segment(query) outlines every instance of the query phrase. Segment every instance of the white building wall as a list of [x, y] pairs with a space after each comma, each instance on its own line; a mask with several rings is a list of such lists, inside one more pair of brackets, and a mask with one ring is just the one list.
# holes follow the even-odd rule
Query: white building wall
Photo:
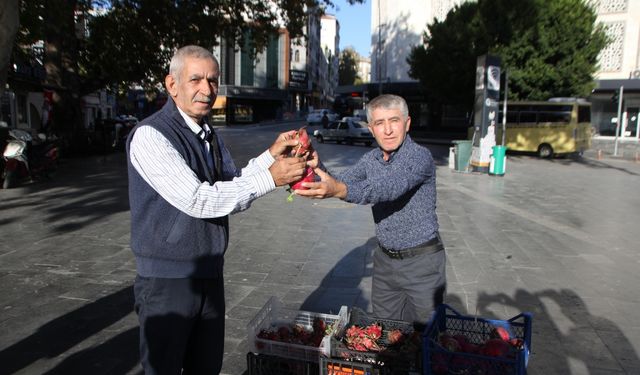
[[367, 58], [360, 56], [359, 60], [358, 61], [358, 75], [364, 83], [372, 82], [371, 81], [371, 60]]
[[605, 26], [608, 34], [612, 41], [601, 53], [599, 57], [600, 68], [596, 75], [595, 79], [617, 79], [640, 78], [640, 0], [595, 0], [594, 5], [598, 14], [597, 21]]
[[406, 61], [412, 48], [417, 45], [422, 43], [422, 35], [427, 28], [427, 24], [432, 22], [434, 18], [441, 20], [445, 18], [448, 11], [456, 5], [465, 1], [463, 0], [371, 0], [371, 38], [372, 42], [371, 67], [371, 81], [380, 82], [416, 81], [408, 76], [409, 67]]
[[339, 52], [339, 30], [340, 26], [338, 21], [334, 15], [323, 15], [321, 19], [321, 48], [327, 63], [328, 75], [327, 73], [328, 82], [326, 95], [332, 100], [333, 100], [335, 89], [338, 84]]

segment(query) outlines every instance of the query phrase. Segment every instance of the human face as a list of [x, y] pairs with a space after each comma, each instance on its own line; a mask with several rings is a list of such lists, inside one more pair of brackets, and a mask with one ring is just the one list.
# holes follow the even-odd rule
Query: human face
[[400, 109], [394, 109], [376, 108], [371, 113], [371, 120], [368, 126], [379, 146], [383, 152], [384, 159], [388, 160], [391, 153], [398, 149], [403, 142], [410, 127], [410, 119], [407, 115], [405, 119]]
[[165, 83], [168, 91], [175, 101], [177, 106], [198, 124], [204, 117], [208, 115], [217, 96], [218, 90], [219, 67], [215, 61], [210, 59], [205, 58], [185, 57], [182, 70], [177, 78], [170, 74], [166, 76]]

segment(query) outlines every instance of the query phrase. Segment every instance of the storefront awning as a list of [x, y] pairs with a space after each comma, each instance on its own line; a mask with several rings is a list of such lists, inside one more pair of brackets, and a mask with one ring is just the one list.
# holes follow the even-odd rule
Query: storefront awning
[[222, 95], [220, 96], [218, 96], [212, 107], [214, 109], [222, 109], [226, 108], [227, 98], [226, 96]]

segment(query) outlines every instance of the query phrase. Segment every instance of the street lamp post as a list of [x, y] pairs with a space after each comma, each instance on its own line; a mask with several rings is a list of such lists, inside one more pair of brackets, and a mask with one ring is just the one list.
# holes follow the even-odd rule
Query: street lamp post
[[617, 116], [616, 127], [615, 136], [614, 147], [614, 151], [613, 155], [618, 157], [618, 140], [621, 127], [621, 121], [623, 97], [624, 86], [621, 86], [620, 89], [618, 99], [618, 107]]

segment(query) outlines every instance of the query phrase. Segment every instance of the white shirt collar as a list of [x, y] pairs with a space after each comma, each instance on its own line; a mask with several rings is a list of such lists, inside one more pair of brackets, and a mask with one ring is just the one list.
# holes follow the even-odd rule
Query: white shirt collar
[[201, 126], [199, 125], [190, 117], [183, 111], [178, 107], [176, 107], [188, 126], [196, 135], [200, 135], [204, 140], [204, 133], [200, 133], [203, 129], [206, 131], [210, 131], [210, 129], [207, 123], [206, 122]]

